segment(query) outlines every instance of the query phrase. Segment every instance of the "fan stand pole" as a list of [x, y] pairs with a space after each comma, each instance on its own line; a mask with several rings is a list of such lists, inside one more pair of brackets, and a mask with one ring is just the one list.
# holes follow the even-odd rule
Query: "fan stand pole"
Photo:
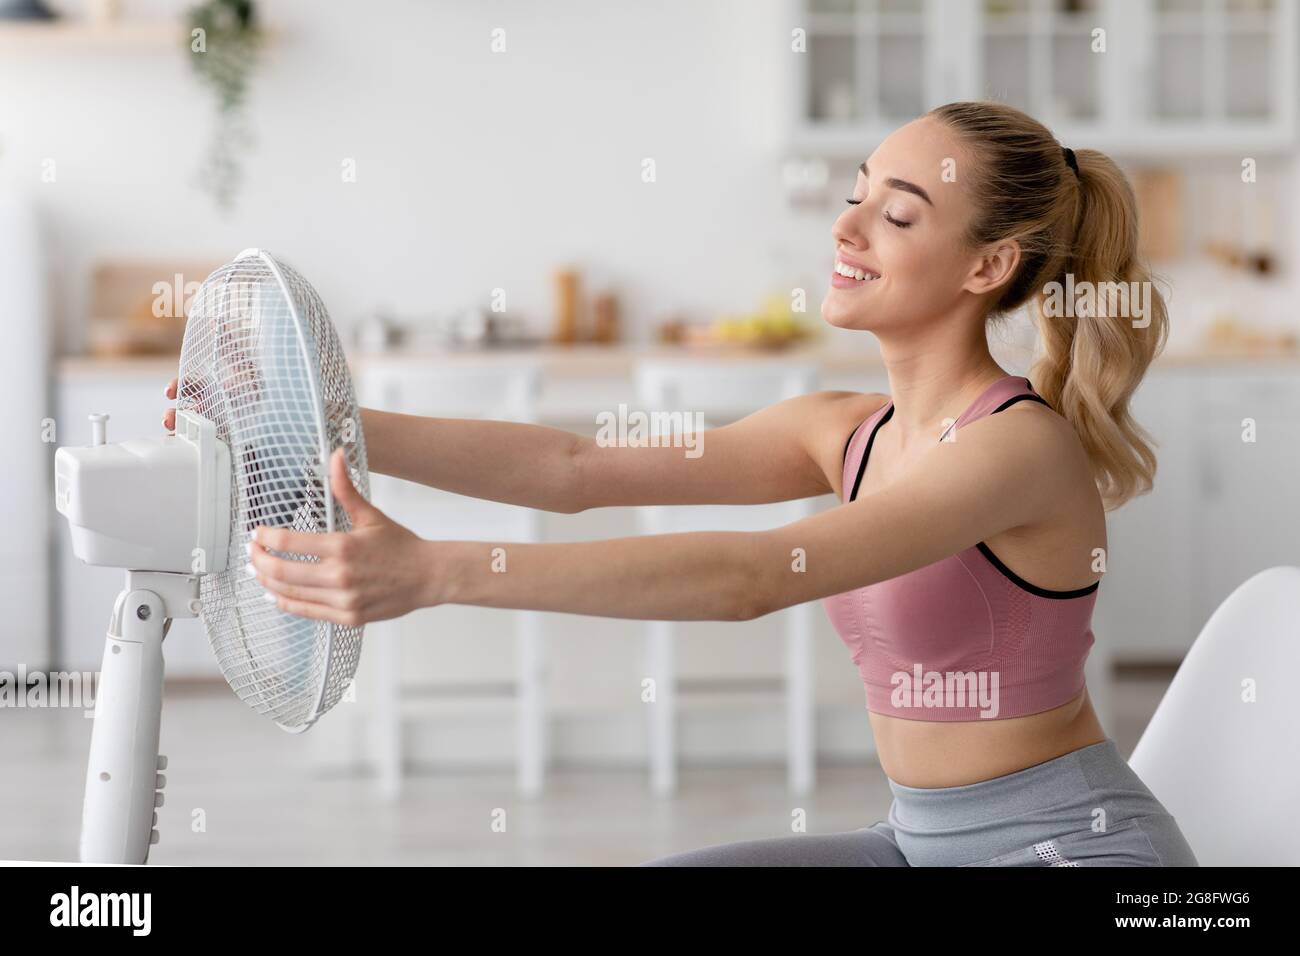
[[97, 691], [83, 810], [80, 855], [82, 863], [144, 864], [151, 846], [158, 841], [155, 807], [162, 805], [165, 759], [158, 755], [163, 681], [162, 645], [169, 618], [197, 616], [199, 608], [197, 576], [171, 573], [128, 571], [126, 586], [117, 598], [107, 636]]

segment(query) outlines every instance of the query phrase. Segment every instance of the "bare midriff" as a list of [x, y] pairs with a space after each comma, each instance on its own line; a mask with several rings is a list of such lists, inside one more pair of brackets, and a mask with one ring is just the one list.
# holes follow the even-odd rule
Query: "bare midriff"
[[900, 785], [917, 788], [936, 788], [960, 786], [994, 778], [1033, 766], [1107, 739], [1093, 709], [1086, 688], [1072, 700], [1054, 709], [1022, 717], [981, 721], [921, 721], [869, 713], [881, 766], [889, 777]]

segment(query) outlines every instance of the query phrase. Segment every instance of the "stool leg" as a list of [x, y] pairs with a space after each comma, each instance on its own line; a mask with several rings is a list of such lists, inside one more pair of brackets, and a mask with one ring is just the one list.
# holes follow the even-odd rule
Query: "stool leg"
[[674, 632], [672, 622], [655, 621], [648, 624], [646, 672], [655, 681], [655, 700], [648, 703], [650, 773], [651, 790], [658, 795], [669, 795], [676, 789], [675, 715]]
[[786, 679], [788, 786], [791, 792], [802, 795], [811, 792], [815, 785], [816, 746], [815, 741], [815, 693], [812, 648], [812, 618], [810, 604], [801, 604], [786, 610]]
[[517, 705], [517, 783], [520, 793], [530, 796], [537, 795], [542, 791], [547, 760], [547, 722], [546, 718], [544, 648], [541, 616], [538, 612], [523, 611], [516, 614]]
[[392, 621], [374, 623], [367, 627], [366, 642], [372, 648], [376, 663], [376, 697], [374, 703], [376, 730], [374, 736], [378, 789], [385, 798], [393, 799], [399, 796], [402, 788], [403, 764], [400, 665], [400, 624]]

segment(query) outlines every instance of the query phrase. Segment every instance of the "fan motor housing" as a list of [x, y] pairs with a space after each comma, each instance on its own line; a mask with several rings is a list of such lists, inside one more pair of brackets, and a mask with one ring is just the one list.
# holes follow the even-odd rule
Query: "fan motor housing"
[[216, 438], [214, 425], [191, 412], [179, 411], [176, 434], [160, 438], [59, 448], [55, 457], [56, 508], [69, 522], [75, 555], [87, 564], [131, 569], [196, 574], [221, 572], [229, 561], [230, 455], [227, 445]]

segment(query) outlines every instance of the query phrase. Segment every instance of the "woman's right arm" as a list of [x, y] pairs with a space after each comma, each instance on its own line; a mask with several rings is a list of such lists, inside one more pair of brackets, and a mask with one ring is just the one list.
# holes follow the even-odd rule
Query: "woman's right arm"
[[460, 494], [559, 513], [576, 513], [586, 507], [578, 498], [577, 463], [582, 436], [551, 427], [502, 421], [421, 417], [362, 408], [361, 415], [369, 467], [373, 471]]
[[[576, 513], [595, 507], [686, 504], [756, 504], [840, 493], [839, 481], [844, 443], [854, 428], [881, 405], [882, 395], [826, 391], [785, 400], [728, 425], [691, 435], [689, 442], [651, 446], [605, 446], [590, 438], [542, 425], [486, 420], [432, 418], [364, 409], [360, 410], [370, 470], [464, 495], [560, 513]], [[174, 410], [168, 411], [163, 424], [174, 429]], [[175, 398], [175, 380], [168, 385], [168, 398]]]
[[[582, 437], [562, 430], [536, 425], [497, 421], [434, 418], [397, 414], [364, 408], [360, 410], [369, 470], [469, 496], [560, 513], [576, 513], [585, 507], [577, 497], [577, 457]], [[175, 429], [175, 408], [166, 409], [162, 424], [169, 432]], [[177, 379], [172, 379], [164, 389], [167, 399], [177, 398]]]
[[887, 399], [879, 394], [839, 391], [823, 391], [784, 400], [726, 425], [690, 435], [690, 440], [656, 446], [603, 446], [584, 438], [578, 457], [578, 497], [584, 508], [649, 505], [760, 504], [814, 497], [831, 492], [839, 496], [845, 446], [851, 432]]
[[575, 513], [596, 507], [691, 504], [759, 504], [837, 493], [844, 443], [854, 427], [878, 407], [884, 397], [847, 392], [819, 392], [782, 401], [729, 424], [654, 445], [611, 445], [555, 428], [498, 421], [428, 418], [361, 409], [369, 463], [373, 471], [467, 495], [561, 513]]

